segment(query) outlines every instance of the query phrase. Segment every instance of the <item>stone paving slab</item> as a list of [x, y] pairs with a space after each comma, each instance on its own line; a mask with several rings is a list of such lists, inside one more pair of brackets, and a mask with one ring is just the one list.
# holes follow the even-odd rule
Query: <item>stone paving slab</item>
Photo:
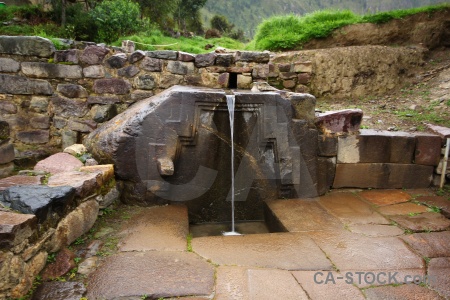
[[368, 204], [359, 199], [355, 194], [347, 192], [340, 193], [334, 193], [323, 196], [319, 198], [319, 204], [325, 208], [330, 213], [340, 219], [343, 223], [350, 224], [391, 224], [388, 220], [382, 216], [377, 212]]
[[165, 206], [145, 208], [142, 212], [132, 218], [126, 225], [126, 227], [120, 234], [125, 237], [119, 242], [118, 247], [119, 251], [137, 251], [158, 250], [185, 251], [187, 246], [187, 236], [189, 232], [188, 216], [186, 207], [173, 205], [169, 206]]
[[1, 179], [0, 180], [0, 191], [16, 185], [40, 185], [42, 176], [33, 176], [19, 175], [16, 175]]
[[403, 191], [397, 190], [367, 190], [358, 194], [370, 202], [378, 206], [382, 206], [395, 204], [405, 202], [411, 200], [411, 195]]
[[267, 234], [260, 234], [236, 236], [223, 236], [194, 238], [192, 241], [192, 247], [194, 251], [203, 257], [217, 264], [224, 265], [232, 265], [252, 267], [272, 268], [290, 270], [329, 270], [333, 268], [330, 262], [312, 239], [303, 233], [271, 233]]
[[426, 283], [426, 268], [412, 268], [410, 269], [397, 269], [375, 270], [364, 270], [360, 269], [354, 270], [339, 270], [344, 276], [344, 278], [350, 278], [349, 280], [357, 287], [361, 289], [373, 287], [377, 286], [394, 285], [405, 284], [409, 284], [413, 282], [414, 278], [420, 283]]
[[450, 257], [450, 231], [445, 231], [441, 232], [419, 233], [403, 236], [402, 239], [407, 243], [422, 256], [431, 258], [440, 257]]
[[402, 227], [410, 230], [415, 232], [424, 231], [442, 231], [450, 228], [450, 220], [446, 218], [439, 213], [429, 212], [411, 216], [409, 215], [400, 215], [390, 216], [391, 219]]
[[428, 267], [428, 274], [430, 277], [430, 287], [441, 295], [447, 299], [450, 299], [450, 257], [444, 258], [434, 258], [430, 260]]
[[168, 252], [149, 251], [151, 252], [125, 252], [113, 255], [107, 258], [105, 262], [89, 277], [87, 288], [88, 292], [86, 297], [90, 300], [111, 299], [123, 297], [130, 297], [146, 295], [152, 299], [163, 297], [209, 295], [213, 292], [214, 278], [214, 268], [196, 255], [192, 253], [167, 251]]
[[428, 207], [414, 203], [409, 202], [405, 202], [405, 203], [396, 204], [387, 206], [380, 207], [378, 211], [382, 214], [385, 215], [406, 215], [410, 214], [423, 213], [428, 211]]
[[297, 282], [290, 272], [282, 270], [254, 269], [248, 270], [249, 294], [249, 299], [260, 300], [273, 300], [274, 298], [288, 300], [308, 300], [308, 297], [305, 292]]
[[348, 228], [352, 233], [362, 234], [366, 236], [373, 237], [390, 237], [402, 235], [404, 232], [403, 230], [395, 226], [391, 225], [366, 224], [365, 224], [358, 224], [354, 225], [349, 225]]
[[316, 200], [292, 199], [288, 200], [281, 200], [267, 201], [266, 203], [268, 207], [287, 231], [293, 232], [341, 229], [342, 225], [336, 218], [328, 213], [324, 208], [320, 206]]
[[422, 259], [414, 253], [399, 239], [395, 237], [367, 237], [359, 235], [355, 235], [348, 232], [308, 232], [307, 234], [315, 241], [339, 270], [388, 270], [411, 269], [419, 269], [424, 268], [424, 263]]
[[235, 300], [248, 299], [249, 297], [248, 283], [247, 272], [247, 268], [243, 267], [229, 266], [219, 266], [216, 270], [216, 281], [215, 300]]
[[334, 271], [317, 271], [297, 271], [291, 272], [312, 300], [333, 299], [353, 299], [351, 300], [365, 299], [362, 293], [358, 288], [351, 284], [346, 283], [343, 275]]
[[418, 201], [427, 204], [427, 205], [437, 207], [441, 209], [441, 213], [448, 218], [450, 218], [450, 200], [448, 200], [444, 197], [438, 196], [422, 196], [415, 199]]
[[385, 286], [366, 289], [364, 292], [368, 300], [384, 300], [382, 299], [391, 300], [406, 300], [410, 299], [433, 300], [443, 299], [439, 294], [425, 287], [419, 286], [415, 284], [404, 284], [406, 285], [394, 286]]

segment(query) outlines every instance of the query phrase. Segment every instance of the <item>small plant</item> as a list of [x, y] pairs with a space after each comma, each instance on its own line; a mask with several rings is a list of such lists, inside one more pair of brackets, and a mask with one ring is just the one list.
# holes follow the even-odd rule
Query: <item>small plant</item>
[[430, 206], [427, 210], [427, 211], [436, 213], [440, 213], [441, 211], [441, 209], [439, 207], [435, 206]]
[[416, 213], [410, 212], [412, 213], [408, 213], [408, 216], [412, 216], [411, 217], [419, 215], [421, 213]]
[[193, 252], [192, 245], [192, 239], [193, 237], [191, 233], [190, 232], [187, 236], [187, 251], [189, 252]]
[[50, 253], [49, 255], [48, 253], [47, 259], [47, 263], [51, 263], [55, 262], [56, 258], [56, 253]]
[[83, 258], [77, 257], [75, 257], [74, 260], [77, 265], [79, 264], [82, 259]]
[[82, 237], [78, 237], [74, 242], [74, 245], [80, 245], [84, 244], [84, 243], [86, 239], [87, 238]]

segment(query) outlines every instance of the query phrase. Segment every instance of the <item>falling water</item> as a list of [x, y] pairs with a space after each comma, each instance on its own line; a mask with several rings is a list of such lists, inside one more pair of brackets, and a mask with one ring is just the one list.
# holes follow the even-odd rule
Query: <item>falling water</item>
[[234, 215], [235, 211], [234, 204], [235, 200], [234, 173], [234, 123], [235, 101], [235, 95], [226, 95], [227, 104], [229, 115], [230, 122], [231, 140], [231, 196], [232, 226], [230, 232], [223, 232], [223, 235], [241, 235], [235, 231], [235, 217]]

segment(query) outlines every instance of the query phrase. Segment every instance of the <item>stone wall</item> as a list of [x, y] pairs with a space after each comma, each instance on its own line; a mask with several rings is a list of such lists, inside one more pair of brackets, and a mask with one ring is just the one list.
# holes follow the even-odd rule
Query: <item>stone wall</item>
[[[0, 36], [0, 120], [8, 123], [10, 130], [9, 142], [15, 146], [15, 163], [21, 166], [32, 164], [51, 153], [55, 153], [74, 143], [81, 142], [87, 134], [134, 103], [158, 93], [174, 85], [182, 85], [223, 88], [251, 89], [253, 81], [267, 81], [278, 88], [299, 92], [311, 92], [317, 96], [345, 97], [381, 93], [401, 83], [415, 66], [421, 64], [423, 51], [415, 49], [381, 47], [377, 46], [330, 49], [278, 54], [242, 51], [194, 55], [176, 51], [134, 51], [126, 54], [119, 48], [88, 43], [78, 49], [58, 51], [49, 40], [38, 37], [16, 37]], [[0, 169], [7, 170], [12, 166], [9, 162], [0, 162]]]

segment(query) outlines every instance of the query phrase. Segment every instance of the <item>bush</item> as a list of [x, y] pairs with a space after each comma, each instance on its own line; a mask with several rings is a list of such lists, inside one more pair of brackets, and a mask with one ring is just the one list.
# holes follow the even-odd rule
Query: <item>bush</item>
[[140, 13], [139, 5], [129, 0], [105, 0], [105, 1], [96, 6], [90, 13], [91, 18], [92, 17], [97, 28], [98, 36], [98, 40], [103, 42], [110, 43], [118, 39], [120, 36], [132, 34], [138, 31], [140, 27], [140, 21], [138, 20]]

